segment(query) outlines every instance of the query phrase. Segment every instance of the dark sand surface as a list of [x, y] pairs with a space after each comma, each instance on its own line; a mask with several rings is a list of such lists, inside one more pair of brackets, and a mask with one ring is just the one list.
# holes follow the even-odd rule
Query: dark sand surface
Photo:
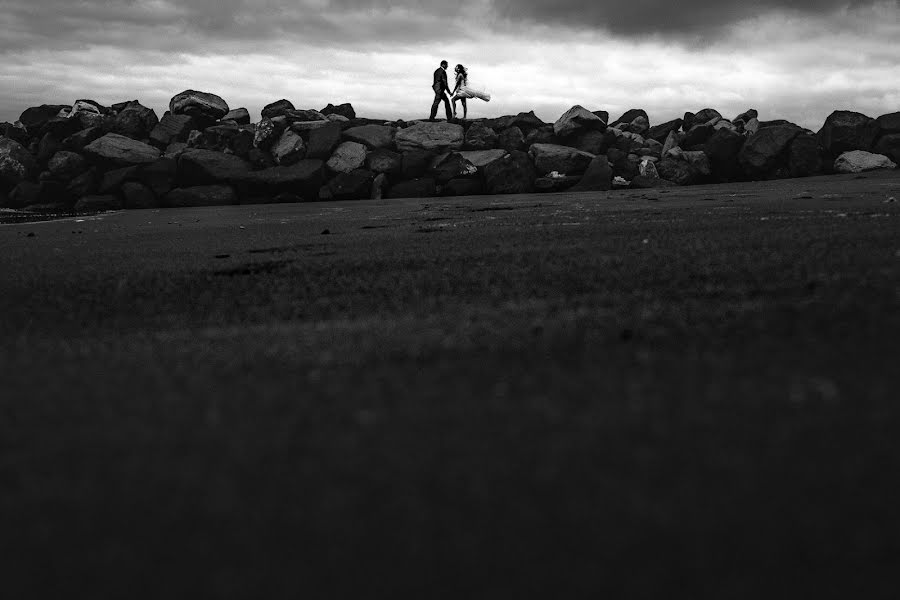
[[900, 531], [900, 205], [900, 171], [873, 174], [648, 191], [251, 206], [132, 212], [0, 226], [0, 533], [5, 597], [174, 598], [432, 598], [896, 598]]

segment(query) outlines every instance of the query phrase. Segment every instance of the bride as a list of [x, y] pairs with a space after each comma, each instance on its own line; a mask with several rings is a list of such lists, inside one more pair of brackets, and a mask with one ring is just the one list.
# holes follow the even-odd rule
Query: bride
[[466, 119], [467, 113], [467, 105], [466, 100], [469, 98], [478, 98], [487, 102], [490, 101], [491, 95], [484, 92], [476, 90], [468, 85], [468, 73], [466, 68], [461, 64], [457, 64], [455, 68], [456, 80], [456, 84], [451, 96], [453, 104], [453, 117], [456, 118], [456, 104], [457, 100], [461, 101], [463, 109], [463, 119]]

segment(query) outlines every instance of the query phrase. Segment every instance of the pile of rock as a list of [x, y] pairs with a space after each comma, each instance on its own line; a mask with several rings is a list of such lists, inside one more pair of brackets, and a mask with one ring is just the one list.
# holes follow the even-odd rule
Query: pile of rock
[[767, 179], [895, 167], [900, 158], [900, 112], [873, 118], [854, 112], [835, 111], [817, 134], [786, 121], [760, 121], [754, 109], [729, 120], [710, 107], [652, 127], [645, 110], [633, 109], [610, 123], [608, 113], [574, 106], [549, 125], [530, 113], [457, 123], [420, 121], [408, 122], [357, 118], [351, 104], [330, 105], [321, 110], [298, 109], [288, 100], [273, 102], [262, 110], [260, 122], [252, 123], [247, 109], [231, 110], [222, 97], [188, 89], [172, 98], [163, 119], [136, 100], [107, 107], [86, 98], [69, 105], [43, 105], [25, 110], [16, 124], [0, 123], [0, 206], [36, 210], [96, 210], [301, 201], [542, 192], [569, 190], [608, 190], [619, 185], [640, 188], [744, 180]]

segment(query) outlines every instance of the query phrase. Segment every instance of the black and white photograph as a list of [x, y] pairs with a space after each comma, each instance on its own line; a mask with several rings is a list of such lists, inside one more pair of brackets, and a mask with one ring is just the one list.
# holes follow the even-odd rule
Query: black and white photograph
[[0, 10], [0, 596], [13, 600], [78, 597], [93, 600], [621, 599], [627, 600], [896, 599], [900, 595], [900, 178], [900, 8], [899, 0], [553, 0], [2, 0]]

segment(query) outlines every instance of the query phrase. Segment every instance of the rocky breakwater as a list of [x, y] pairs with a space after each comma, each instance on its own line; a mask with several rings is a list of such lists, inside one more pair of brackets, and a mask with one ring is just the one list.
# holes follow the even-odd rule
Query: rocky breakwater
[[0, 207], [37, 211], [84, 211], [275, 202], [573, 191], [603, 191], [618, 187], [640, 188], [793, 177], [896, 167], [900, 157], [900, 112], [873, 118], [852, 111], [834, 111], [817, 133], [783, 120], [760, 121], [754, 109], [728, 120], [711, 107], [654, 125], [643, 109], [631, 109], [611, 122], [607, 112], [574, 106], [550, 124], [529, 113], [453, 123], [421, 121], [408, 122], [358, 118], [350, 104], [302, 110], [284, 98], [266, 106], [255, 124], [246, 108], [233, 109], [218, 95], [189, 89], [171, 98], [168, 111], [160, 118], [137, 100], [106, 106], [84, 98], [69, 105], [44, 105], [26, 109], [16, 123], [0, 123]]

